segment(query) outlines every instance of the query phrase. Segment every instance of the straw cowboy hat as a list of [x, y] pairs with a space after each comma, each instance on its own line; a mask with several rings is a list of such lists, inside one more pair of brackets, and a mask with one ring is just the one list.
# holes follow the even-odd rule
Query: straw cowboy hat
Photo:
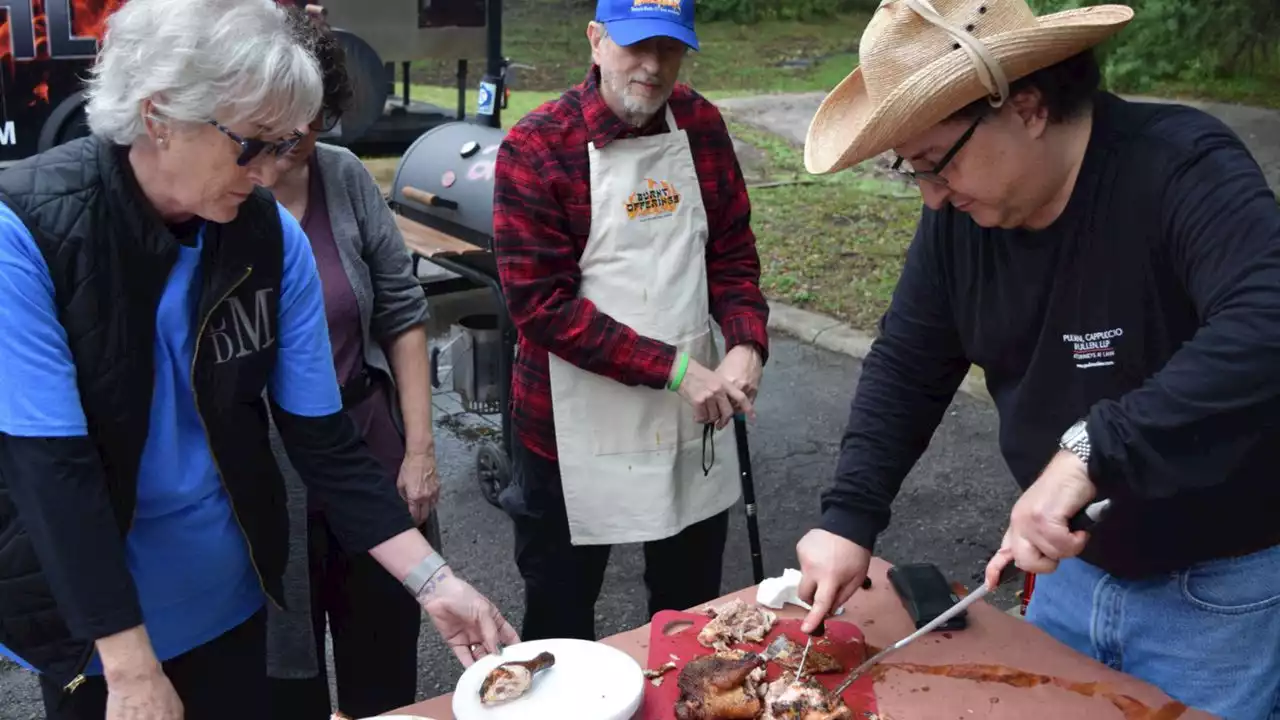
[[861, 37], [860, 64], [824, 100], [808, 129], [804, 155], [807, 171], [819, 175], [845, 169], [898, 145], [937, 124], [970, 103], [985, 96], [997, 107], [1008, 97], [1009, 82], [1066, 59], [1104, 41], [1122, 29], [1133, 18], [1133, 10], [1124, 5], [1106, 5], [1077, 9], [1036, 17], [1024, 0], [882, 0]]

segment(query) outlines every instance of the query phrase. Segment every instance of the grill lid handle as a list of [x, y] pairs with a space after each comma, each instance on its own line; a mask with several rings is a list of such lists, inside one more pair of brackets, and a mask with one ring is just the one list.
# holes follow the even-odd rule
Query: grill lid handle
[[449, 209], [456, 210], [459, 206], [457, 202], [423, 190], [410, 186], [406, 186], [401, 189], [401, 192], [405, 198], [424, 205]]

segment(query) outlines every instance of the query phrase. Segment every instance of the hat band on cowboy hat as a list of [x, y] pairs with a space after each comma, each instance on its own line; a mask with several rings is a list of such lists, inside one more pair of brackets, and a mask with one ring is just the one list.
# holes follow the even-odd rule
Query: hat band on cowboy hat
[[1095, 46], [1121, 30], [1133, 17], [1133, 9], [1122, 5], [1099, 5], [1036, 17], [1024, 0], [882, 0], [862, 36], [859, 65], [825, 97], [808, 129], [804, 154], [807, 171], [819, 175], [845, 169], [893, 148], [929, 129], [970, 103], [985, 97], [997, 108], [1009, 97], [1009, 83]]

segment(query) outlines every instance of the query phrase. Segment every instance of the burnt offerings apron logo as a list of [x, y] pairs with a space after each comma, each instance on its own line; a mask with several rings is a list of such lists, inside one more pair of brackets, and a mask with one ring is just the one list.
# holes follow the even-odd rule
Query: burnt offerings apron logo
[[665, 180], [657, 181], [646, 178], [645, 182], [646, 186], [643, 190], [633, 193], [626, 199], [625, 206], [628, 218], [634, 220], [638, 218], [642, 221], [673, 215], [680, 205], [681, 197], [671, 183]]
[[1083, 369], [1110, 366], [1114, 365], [1117, 343], [1124, 333], [1123, 328], [1113, 328], [1106, 330], [1081, 334], [1062, 334], [1062, 340], [1071, 350], [1073, 360], [1077, 368]]

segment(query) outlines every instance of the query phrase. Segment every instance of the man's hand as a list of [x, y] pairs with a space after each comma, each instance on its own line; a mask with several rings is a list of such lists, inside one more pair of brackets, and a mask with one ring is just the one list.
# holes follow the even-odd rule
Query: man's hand
[[185, 716], [182, 703], [155, 655], [144, 627], [140, 626], [97, 640], [96, 646], [102, 660], [107, 690], [106, 720], [180, 720]]
[[440, 492], [440, 482], [437, 474], [434, 447], [423, 453], [410, 452], [405, 455], [397, 480], [397, 487], [401, 496], [406, 502], [415, 524], [420, 526], [438, 501]]
[[1096, 489], [1088, 476], [1087, 467], [1079, 457], [1067, 451], [1059, 451], [1037, 479], [1015, 504], [1011, 514], [1011, 521], [1000, 548], [988, 564], [985, 581], [988, 588], [994, 589], [998, 583], [1000, 574], [1010, 561], [1027, 573], [1044, 574], [1053, 572], [1061, 559], [1073, 557], [1082, 552], [1089, 535], [1084, 531], [1071, 532], [1068, 527], [1069, 520], [1095, 497]]
[[465, 668], [486, 654], [500, 652], [500, 647], [520, 642], [517, 634], [495, 606], [464, 581], [452, 574], [447, 566], [440, 569], [421, 592], [419, 598], [437, 630]]
[[746, 395], [723, 376], [690, 359], [684, 376], [677, 390], [678, 394], [694, 408], [694, 419], [701, 423], [714, 423], [718, 429], [722, 429], [729, 424], [736, 412], [741, 411], [754, 420], [754, 412], [751, 400]]
[[720, 375], [734, 387], [745, 394], [753, 403], [756, 399], [762, 374], [763, 364], [759, 351], [753, 346], [749, 344], [740, 344], [729, 350], [715, 372]]
[[812, 608], [802, 623], [801, 632], [809, 633], [836, 608], [844, 605], [860, 587], [867, 574], [871, 558], [871, 551], [853, 542], [822, 529], [815, 529], [808, 532], [797, 544], [797, 555], [802, 576], [798, 589], [799, 598], [811, 604]]

